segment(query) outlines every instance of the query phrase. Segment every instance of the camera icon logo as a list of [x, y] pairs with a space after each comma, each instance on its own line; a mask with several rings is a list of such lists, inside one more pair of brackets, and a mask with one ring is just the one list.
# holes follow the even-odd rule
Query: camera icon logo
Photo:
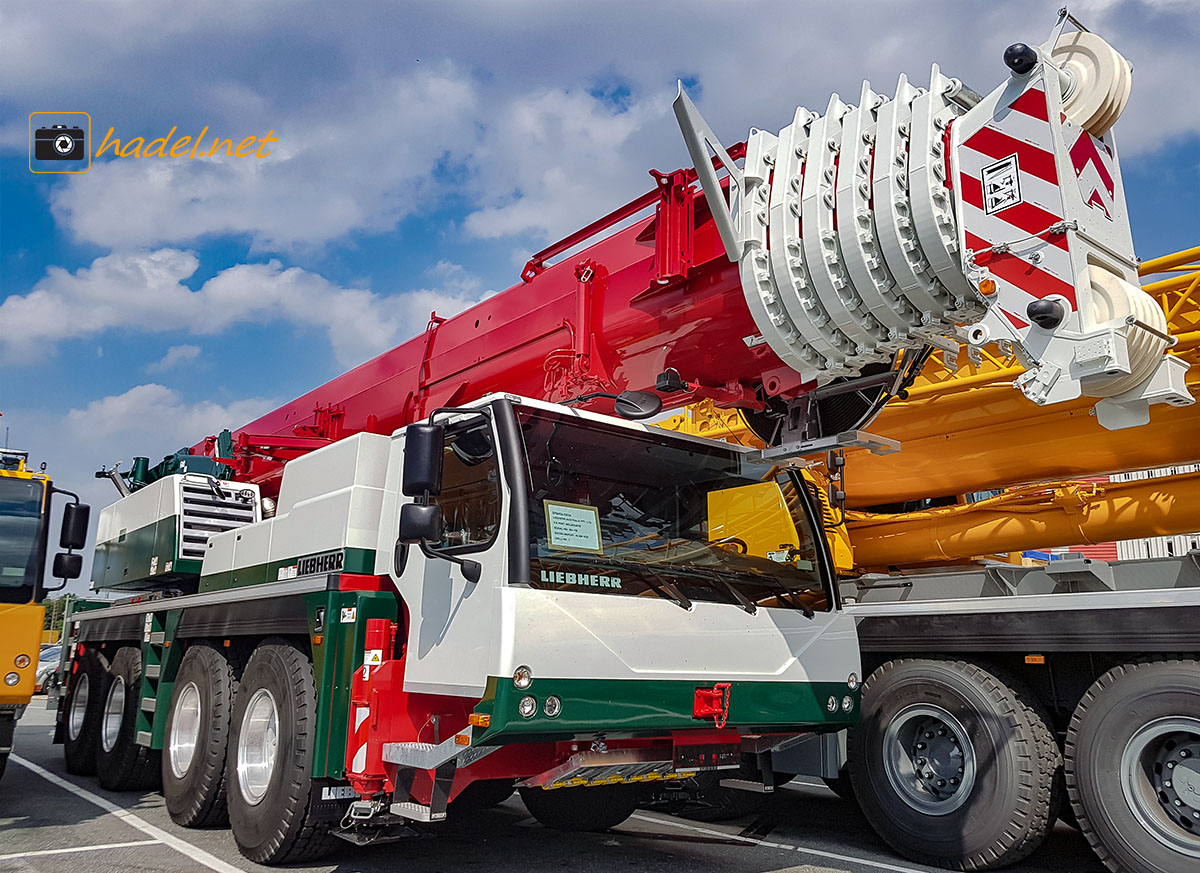
[[91, 123], [90, 116], [83, 112], [35, 112], [30, 114], [30, 171], [36, 173], [81, 173], [90, 169], [90, 155], [88, 147]]

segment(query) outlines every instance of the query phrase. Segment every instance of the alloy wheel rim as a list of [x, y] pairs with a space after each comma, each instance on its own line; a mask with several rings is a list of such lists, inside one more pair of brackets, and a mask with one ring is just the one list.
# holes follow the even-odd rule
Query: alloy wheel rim
[[90, 694], [90, 681], [86, 672], [81, 674], [72, 695], [68, 721], [68, 735], [72, 741], [78, 740], [84, 725]]
[[279, 721], [277, 704], [269, 689], [260, 688], [253, 694], [243, 713], [237, 752], [237, 773], [239, 788], [245, 800], [251, 805], [256, 805], [264, 799], [270, 786], [277, 762]]
[[202, 710], [200, 692], [195, 682], [189, 682], [179, 693], [172, 715], [172, 725], [168, 743], [168, 756], [172, 772], [177, 779], [182, 779], [189, 771], [194, 759], [198, 743], [202, 718]]
[[969, 734], [956, 716], [939, 706], [918, 704], [903, 709], [888, 726], [883, 742], [884, 768], [889, 782], [898, 796], [911, 808], [923, 814], [940, 816], [949, 814], [960, 808], [970, 796], [976, 777], [976, 756]]
[[104, 752], [110, 752], [115, 748], [121, 729], [124, 714], [126, 691], [124, 679], [119, 676], [115, 676], [109, 689], [102, 718], [101, 742]]

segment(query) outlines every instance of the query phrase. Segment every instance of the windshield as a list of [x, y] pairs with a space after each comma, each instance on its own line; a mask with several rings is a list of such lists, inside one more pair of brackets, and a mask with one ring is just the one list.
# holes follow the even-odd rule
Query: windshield
[[27, 602], [32, 598], [34, 582], [42, 568], [42, 508], [44, 489], [43, 481], [0, 476], [0, 598], [7, 602]]
[[797, 609], [809, 614], [830, 608], [830, 598], [821, 578], [820, 551], [795, 481], [767, 465], [754, 465], [733, 449], [690, 442], [652, 431], [647, 433], [519, 406], [518, 415], [529, 463], [530, 586], [539, 588], [667, 598], [687, 607], [694, 601], [722, 602], [754, 612], [759, 606]]

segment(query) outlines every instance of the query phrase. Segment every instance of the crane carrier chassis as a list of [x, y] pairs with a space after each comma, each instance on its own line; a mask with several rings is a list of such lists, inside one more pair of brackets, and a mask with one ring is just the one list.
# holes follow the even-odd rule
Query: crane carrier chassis
[[[812, 507], [773, 516], [776, 556], [755, 555], [728, 531], [755, 526], [755, 511], [781, 507], [797, 484], [746, 449], [502, 394], [385, 436], [360, 433], [288, 463], [273, 517], [263, 519], [257, 488], [191, 471], [159, 478], [103, 512], [96, 573], [124, 574], [135, 561], [178, 575], [191, 531], [218, 526], [201, 551], [197, 592], [175, 597], [149, 596], [72, 617], [70, 672], [59, 731], [72, 772], [96, 771], [107, 789], [149, 788], [160, 778], [174, 820], [200, 826], [228, 819], [241, 850], [255, 861], [279, 862], [318, 855], [336, 834], [359, 843], [395, 837], [446, 816], [447, 808], [506, 797], [517, 784], [527, 805], [547, 826], [599, 830], [624, 820], [658, 785], [711, 783], [723, 774], [771, 774], [771, 754], [807, 733], [844, 729], [856, 715], [860, 689], [853, 623], [838, 606], [829, 557]], [[145, 542], [161, 551], [147, 559]]]

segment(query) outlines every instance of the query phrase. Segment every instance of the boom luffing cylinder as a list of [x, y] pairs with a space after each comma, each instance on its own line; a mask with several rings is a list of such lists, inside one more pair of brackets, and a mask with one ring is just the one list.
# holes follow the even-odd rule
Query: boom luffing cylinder
[[[1097, 396], [1097, 419], [1110, 430], [1147, 423], [1150, 403], [1193, 403], [1183, 383], [1187, 364], [1165, 353], [1170, 343], [1162, 310], [1139, 287], [1112, 126], [1128, 101], [1131, 67], [1110, 45], [1088, 31], [1063, 35], [1063, 19], [1040, 49], [1016, 43], [1004, 55], [1012, 76], [984, 99], [932, 66], [928, 88], [917, 88], [901, 75], [893, 99], [877, 93], [865, 82], [855, 107], [833, 94], [823, 115], [799, 107], [792, 122], [777, 133], [751, 129], [743, 168], [738, 169], [680, 86], [676, 114], [730, 259], [739, 262], [745, 299], [764, 342], [806, 382], [827, 383], [888, 362], [898, 350], [929, 344], [954, 349], [964, 340], [971, 351], [995, 342], [1027, 368], [1014, 385], [1038, 405]], [[730, 174], [727, 186], [718, 179], [708, 149]]]

